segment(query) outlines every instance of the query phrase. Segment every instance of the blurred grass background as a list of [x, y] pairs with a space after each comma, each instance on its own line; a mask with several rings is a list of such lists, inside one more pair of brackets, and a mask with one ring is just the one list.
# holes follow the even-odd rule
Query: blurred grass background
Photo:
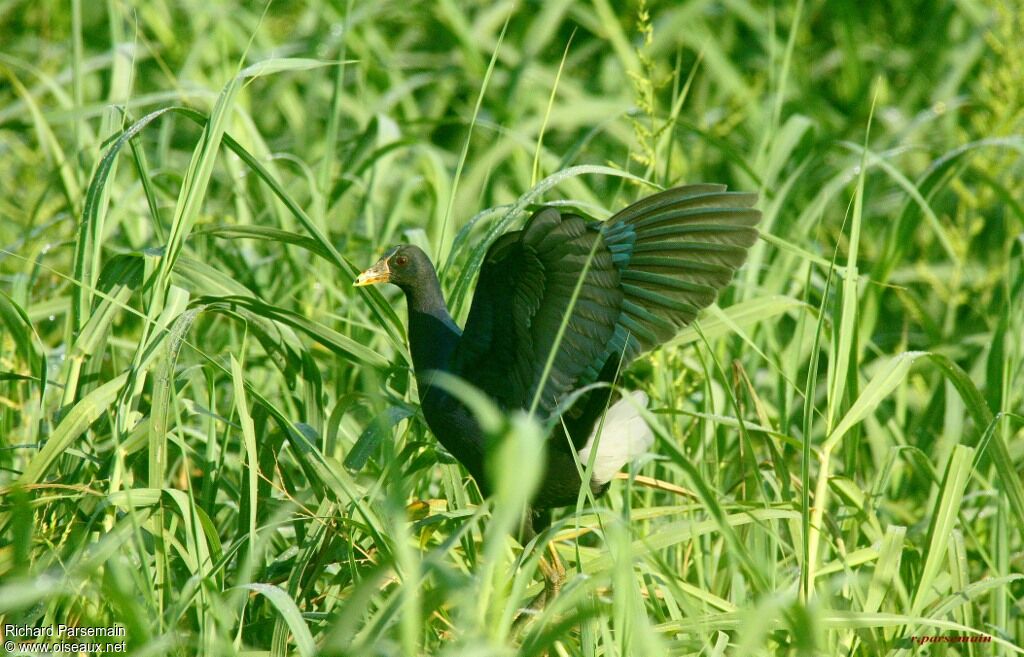
[[[469, 655], [744, 655], [1013, 654], [1022, 652], [1024, 253], [1022, 97], [1024, 12], [1019, 2], [627, 2], [559, 0], [544, 2], [124, 2], [0, 1], [0, 616], [4, 623], [126, 625], [130, 654]], [[659, 187], [703, 180], [761, 192], [764, 238], [719, 304], [669, 347], [635, 364], [625, 382], [651, 393], [658, 449], [594, 507], [586, 500], [526, 550], [507, 534], [475, 487], [429, 434], [417, 407], [397, 290], [355, 290], [351, 276], [394, 242], [414, 242], [434, 255], [457, 318], [463, 318], [487, 240], [541, 203], [562, 202], [599, 219]], [[518, 627], [515, 612], [541, 588], [537, 558], [553, 541], [571, 573], [559, 600]], [[910, 636], [992, 636], [992, 643], [916, 646]]]

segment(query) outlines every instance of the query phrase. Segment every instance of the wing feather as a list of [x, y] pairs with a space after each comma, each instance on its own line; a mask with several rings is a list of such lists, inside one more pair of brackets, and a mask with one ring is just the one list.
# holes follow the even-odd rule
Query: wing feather
[[[621, 357], [626, 362], [672, 338], [714, 300], [719, 290], [726, 286], [756, 240], [760, 212], [753, 208], [756, 194], [729, 192], [724, 185], [693, 185], [671, 189], [634, 203], [604, 222], [592, 222], [545, 207], [530, 218], [522, 230], [501, 236], [491, 247], [482, 266], [467, 323], [455, 355], [453, 371], [488, 394], [506, 409], [529, 408], [539, 388], [541, 412], [549, 415], [566, 394], [583, 385], [613, 376]], [[566, 312], [570, 316], [547, 378], [544, 370]], [[584, 416], [603, 409], [602, 403], [588, 403]], [[589, 418], [579, 418], [581, 427], [589, 431]], [[575, 302], [571, 303], [580, 278], [584, 279]]]
[[[454, 359], [453, 371], [494, 398], [505, 408], [529, 408], [540, 389], [539, 407], [545, 414], [555, 409], [562, 398], [576, 386], [582, 372], [603, 353], [614, 332], [623, 296], [619, 273], [597, 224], [589, 224], [583, 218], [545, 207], [531, 217], [522, 230], [502, 237], [492, 246], [484, 260], [467, 322]], [[545, 367], [566, 313], [569, 319], [556, 351], [550, 372], [544, 377]], [[582, 285], [574, 302], [573, 296], [582, 277]]]

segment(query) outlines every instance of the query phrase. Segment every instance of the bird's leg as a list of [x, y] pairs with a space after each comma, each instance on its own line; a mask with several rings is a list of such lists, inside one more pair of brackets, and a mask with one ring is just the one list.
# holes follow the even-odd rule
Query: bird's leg
[[554, 542], [550, 542], [546, 545], [551, 556], [550, 563], [546, 557], [542, 556], [539, 561], [539, 566], [545, 581], [545, 602], [554, 600], [555, 596], [557, 596], [566, 578], [566, 572]]
[[[531, 600], [520, 612], [514, 623], [518, 627], [531, 613], [535, 613], [543, 609], [547, 603], [553, 601], [558, 594], [566, 578], [566, 572], [553, 542], [548, 542], [547, 549], [550, 553], [550, 561], [546, 555], [542, 554], [538, 561], [538, 567], [541, 572], [544, 582], [544, 589]], [[546, 514], [533, 511], [528, 511], [521, 530], [521, 539], [524, 546], [538, 533], [538, 527], [549, 523], [550, 519]]]
[[526, 607], [522, 608], [518, 616], [513, 623], [513, 627], [518, 627], [531, 615], [539, 612], [558, 595], [566, 577], [565, 569], [553, 543], [548, 542], [547, 548], [551, 554], [550, 560], [544, 554], [539, 558], [538, 565], [544, 581], [544, 589], [531, 600]]
[[[547, 549], [550, 553], [551, 558], [550, 563], [543, 553], [539, 560], [539, 567], [544, 578], [545, 594], [542, 604], [553, 601], [558, 594], [566, 578], [566, 572], [553, 540], [547, 543]], [[540, 527], [550, 526], [551, 520], [550, 510], [538, 511], [534, 510], [533, 514], [534, 530], [538, 532]]]
[[513, 628], [519, 629], [529, 616], [537, 614], [556, 598], [566, 578], [565, 569], [554, 545], [550, 542], [547, 547], [551, 554], [550, 561], [545, 554], [539, 558], [538, 565], [544, 581], [544, 589], [539, 593], [523, 608], [519, 612], [513, 623]]

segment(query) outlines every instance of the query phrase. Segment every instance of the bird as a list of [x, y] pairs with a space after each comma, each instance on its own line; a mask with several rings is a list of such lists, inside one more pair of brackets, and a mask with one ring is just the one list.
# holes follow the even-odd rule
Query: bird
[[408, 339], [423, 417], [435, 437], [466, 469], [486, 497], [491, 489], [486, 470], [488, 438], [470, 409], [446, 387], [431, 384], [431, 374], [438, 371], [457, 376], [486, 395], [503, 411], [528, 411], [550, 428], [539, 486], [532, 499], [524, 532], [527, 540], [549, 524], [552, 509], [576, 504], [583, 483], [577, 463], [594, 462], [589, 486], [596, 499], [605, 493], [618, 470], [652, 448], [654, 435], [642, 417], [649, 400], [641, 390], [620, 394], [612, 384], [630, 362], [673, 338], [728, 285], [758, 237], [757, 193], [734, 192], [719, 184], [692, 184], [668, 189], [639, 200], [602, 222], [544, 205], [534, 212], [520, 229], [501, 234], [489, 247], [481, 265], [468, 316], [461, 329], [449, 312], [434, 265], [422, 248], [407, 244], [395, 245], [353, 281], [356, 287], [389, 282], [404, 292], [408, 310]]

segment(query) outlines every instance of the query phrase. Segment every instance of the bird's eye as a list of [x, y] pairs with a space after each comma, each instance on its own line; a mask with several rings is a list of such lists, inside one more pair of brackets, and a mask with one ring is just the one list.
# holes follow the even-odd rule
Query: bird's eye
[[395, 264], [398, 266], [404, 266], [408, 263], [408, 259], [405, 255], [400, 255], [395, 258]]

